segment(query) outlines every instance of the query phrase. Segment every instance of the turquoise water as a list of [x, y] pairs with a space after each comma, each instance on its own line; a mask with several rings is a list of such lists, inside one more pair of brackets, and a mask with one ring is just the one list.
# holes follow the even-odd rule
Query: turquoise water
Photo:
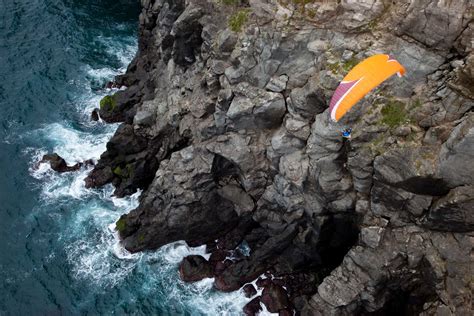
[[70, 164], [87, 159], [97, 160], [118, 126], [89, 121], [90, 112], [98, 105], [100, 98], [111, 92], [102, 89], [103, 84], [125, 70], [137, 49], [137, 23], [139, 11], [139, 1], [129, 0], [0, 0], [0, 280], [0, 315], [145, 315], [237, 315], [247, 301], [240, 292], [221, 294], [212, 289], [212, 278], [193, 284], [184, 284], [178, 279], [177, 266], [183, 256], [193, 253], [204, 254], [205, 248], [190, 248], [180, 242], [167, 246], [156, 252], [131, 255], [121, 248], [114, 233], [113, 225], [120, 215], [136, 206], [139, 193], [124, 199], [112, 198], [112, 187], [95, 190], [85, 189], [83, 179], [91, 169], [83, 169], [76, 173], [56, 174], [46, 165], [38, 163], [44, 153], [58, 152]]

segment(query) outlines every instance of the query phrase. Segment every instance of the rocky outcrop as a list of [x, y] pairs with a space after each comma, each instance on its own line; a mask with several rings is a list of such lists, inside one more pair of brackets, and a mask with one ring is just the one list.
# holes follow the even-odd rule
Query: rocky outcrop
[[[118, 197], [143, 189], [139, 207], [120, 218], [116, 226], [128, 251], [152, 250], [179, 239], [194, 245], [206, 244], [211, 255], [209, 261], [195, 257], [184, 259], [180, 269], [183, 279], [191, 281], [213, 275], [216, 289], [233, 292], [270, 270], [275, 279], [265, 282], [262, 297], [255, 298], [243, 309], [248, 316], [259, 312], [262, 303], [281, 314], [323, 315], [384, 314], [396, 308], [403, 314], [472, 314], [470, 273], [473, 225], [474, 147], [474, 72], [472, 2], [468, 0], [452, 1], [407, 0], [321, 1], [285, 1], [141, 0], [139, 52], [125, 74], [116, 78], [115, 85], [128, 87], [101, 101], [100, 117], [107, 122], [123, 122], [85, 182], [89, 188], [114, 183]], [[337, 124], [330, 122], [327, 106], [333, 91], [348, 70], [365, 57], [382, 52], [391, 54], [408, 69], [405, 78], [391, 79], [363, 99]], [[351, 141], [340, 137], [343, 126], [354, 128]]]
[[71, 166], [69, 166], [65, 160], [62, 157], [55, 153], [52, 154], [47, 154], [42, 157], [42, 160], [38, 163], [49, 163], [51, 167], [51, 169], [55, 171], [60, 173], [76, 171], [80, 169], [82, 166], [93, 165], [95, 164], [92, 160], [88, 160], [83, 162], [79, 162]]
[[211, 264], [203, 257], [198, 255], [194, 255], [185, 257], [179, 267], [180, 277], [183, 281], [188, 282], [193, 282], [201, 280], [205, 278], [213, 277], [213, 272]]

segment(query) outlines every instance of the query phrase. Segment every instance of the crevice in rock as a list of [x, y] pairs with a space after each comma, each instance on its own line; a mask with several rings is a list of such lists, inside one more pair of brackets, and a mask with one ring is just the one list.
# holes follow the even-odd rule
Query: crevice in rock
[[338, 266], [340, 265], [344, 257], [347, 253], [357, 242], [360, 229], [358, 225], [358, 219], [356, 215], [350, 214], [338, 214], [334, 215], [330, 215], [321, 227], [320, 232], [319, 239], [316, 247], [321, 259], [318, 274], [321, 281], [328, 275]]
[[449, 188], [446, 182], [442, 179], [430, 177], [413, 177], [400, 182], [396, 183], [391, 186], [393, 186], [407, 191], [416, 194], [423, 195], [438, 196], [442, 196], [448, 194]]
[[177, 152], [191, 145], [192, 143], [192, 138], [190, 135], [186, 134], [185, 134], [171, 147], [166, 155], [163, 159], [163, 160], [170, 159], [171, 155], [175, 152]]
[[225, 182], [227, 182], [231, 179], [235, 179], [240, 184], [240, 170], [238, 166], [226, 158], [218, 154], [215, 154], [211, 171], [213, 175], [215, 182], [219, 184], [223, 180], [229, 180]]

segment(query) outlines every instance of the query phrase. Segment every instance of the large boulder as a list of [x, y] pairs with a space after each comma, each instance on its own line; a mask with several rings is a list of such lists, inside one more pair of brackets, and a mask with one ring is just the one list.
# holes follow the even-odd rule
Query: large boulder
[[210, 263], [203, 257], [199, 255], [192, 255], [184, 258], [180, 264], [179, 267], [180, 278], [186, 282], [192, 282], [199, 281], [205, 278], [209, 278], [213, 276], [213, 269]]

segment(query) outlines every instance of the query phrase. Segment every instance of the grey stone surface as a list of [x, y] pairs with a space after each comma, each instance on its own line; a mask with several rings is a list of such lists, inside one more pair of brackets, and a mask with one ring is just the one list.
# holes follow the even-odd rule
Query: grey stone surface
[[[293, 307], [303, 315], [349, 315], [368, 312], [385, 313], [403, 292], [408, 299], [401, 312], [426, 315], [449, 313], [457, 315], [472, 314], [470, 281], [472, 256], [474, 161], [473, 92], [474, 58], [472, 52], [472, 1], [376, 0], [311, 1], [303, 6], [292, 1], [265, 0], [231, 5], [209, 0], [141, 0], [139, 52], [126, 73], [115, 80], [128, 88], [116, 95], [117, 108], [99, 113], [106, 122], [123, 122], [86, 181], [90, 187], [113, 183], [119, 196], [143, 189], [139, 207], [121, 218], [117, 226], [124, 246], [131, 251], [152, 250], [181, 238], [193, 245], [207, 244], [216, 259], [246, 241], [252, 252], [234, 262], [212, 261], [216, 287], [224, 291], [236, 290], [269, 270], [282, 277]], [[408, 71], [403, 78], [392, 77], [368, 94], [337, 124], [329, 120], [328, 105], [335, 88], [355, 62], [377, 53], [391, 53]], [[246, 9], [249, 17], [239, 33], [228, 29], [229, 15]], [[384, 109], [394, 104], [401, 106], [401, 121], [390, 125]], [[352, 139], [342, 139], [341, 129], [353, 127]], [[205, 275], [211, 274], [206, 262]]]

